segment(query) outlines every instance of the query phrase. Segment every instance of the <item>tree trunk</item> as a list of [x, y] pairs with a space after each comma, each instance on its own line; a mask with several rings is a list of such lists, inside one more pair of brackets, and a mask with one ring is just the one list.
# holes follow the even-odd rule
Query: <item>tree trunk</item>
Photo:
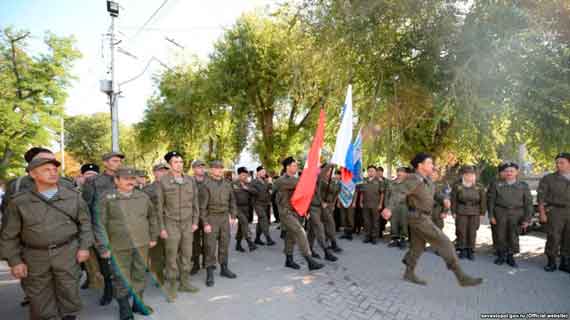
[[262, 134], [263, 146], [263, 153], [260, 158], [263, 165], [269, 168], [275, 168], [276, 164], [273, 159], [274, 145], [274, 133], [273, 122], [274, 110], [269, 108], [263, 111], [261, 115]]

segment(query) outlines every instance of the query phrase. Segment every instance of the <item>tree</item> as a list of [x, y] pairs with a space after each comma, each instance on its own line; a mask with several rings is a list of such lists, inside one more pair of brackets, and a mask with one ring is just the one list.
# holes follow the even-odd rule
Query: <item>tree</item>
[[67, 117], [65, 120], [65, 145], [66, 151], [72, 155], [79, 163], [95, 163], [99, 162], [102, 154], [109, 151], [110, 147], [110, 138], [111, 126], [110, 115], [106, 113], [98, 113], [91, 115], [82, 115]]
[[22, 31], [16, 31], [11, 28], [5, 28], [0, 39], [0, 177], [6, 175], [9, 169], [14, 170], [22, 164], [21, 154], [32, 145], [46, 145], [50, 139], [50, 131], [58, 127], [63, 105], [67, 97], [66, 91], [72, 79], [70, 72], [73, 63], [81, 54], [73, 46], [75, 40], [71, 37], [59, 37], [49, 32], [45, 34], [44, 42], [48, 49], [47, 52], [34, 55], [28, 52], [27, 42], [31, 36], [30, 32]]

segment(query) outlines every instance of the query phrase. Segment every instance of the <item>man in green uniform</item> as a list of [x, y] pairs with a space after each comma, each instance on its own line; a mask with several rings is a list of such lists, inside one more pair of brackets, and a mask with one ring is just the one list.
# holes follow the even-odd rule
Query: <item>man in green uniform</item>
[[[31, 177], [27, 171], [27, 175], [18, 177], [7, 182], [2, 202], [0, 205], [0, 212], [5, 213], [12, 196], [18, 193], [26, 191], [31, 191], [35, 188], [35, 183], [32, 177]], [[51, 150], [41, 147], [31, 147], [24, 155], [24, 160], [28, 165], [33, 159], [40, 158], [55, 159], [55, 155]], [[76, 187], [73, 182], [63, 177], [59, 177], [58, 184], [60, 187], [72, 190], [76, 190]], [[3, 213], [0, 225], [0, 229], [6, 222], [7, 215]], [[25, 306], [29, 304], [29, 301], [26, 296], [20, 305]], [[0, 258], [3, 256], [0, 250]], [[94, 287], [101, 287], [97, 285], [94, 285]], [[91, 277], [93, 280], [95, 277]]]
[[[321, 258], [314, 250], [314, 241], [316, 240], [323, 251], [325, 259], [329, 261], [336, 261], [339, 259], [332, 254], [332, 250], [327, 246], [327, 238], [331, 237], [329, 234], [331, 230], [325, 227], [324, 215], [329, 213], [324, 212], [325, 208], [331, 203], [323, 200], [326, 197], [330, 197], [326, 193], [330, 192], [330, 190], [326, 190], [328, 184], [325, 177], [333, 167], [329, 165], [325, 165], [321, 170], [317, 182], [316, 190], [311, 201], [310, 207], [309, 224], [308, 239], [313, 258]], [[332, 236], [334, 241], [334, 227], [332, 230], [333, 235]]]
[[[202, 256], [202, 265], [205, 267], [206, 252], [204, 231], [204, 227], [202, 219], [202, 212], [200, 216], [198, 228], [194, 233], [193, 243], [192, 258], [193, 265], [190, 274], [194, 275], [198, 273], [200, 269], [200, 256]], [[191, 165], [193, 173], [193, 177], [198, 187], [199, 196], [199, 202], [201, 207], [205, 200], [205, 182], [207, 181], [208, 177], [205, 170], [205, 163], [200, 160], [194, 160]]]
[[214, 285], [214, 271], [218, 262], [221, 268], [220, 276], [232, 279], [238, 277], [228, 268], [229, 257], [230, 225], [235, 225], [238, 212], [231, 183], [224, 179], [224, 167], [222, 161], [213, 161], [210, 166], [210, 178], [205, 183], [204, 202], [201, 203], [201, 217], [204, 225], [204, 229], [206, 244], [206, 266], [207, 274], [206, 285], [210, 287]]
[[557, 171], [547, 175], [541, 179], [538, 190], [539, 214], [541, 223], [547, 225], [547, 241], [545, 249], [545, 253], [548, 259], [548, 263], [545, 267], [545, 271], [552, 272], [556, 270], [556, 260], [560, 252], [560, 263], [559, 268], [561, 271], [570, 272], [570, 153], [561, 153], [555, 158]]
[[362, 195], [361, 202], [362, 211], [364, 223], [365, 237], [363, 241], [365, 243], [369, 243], [376, 244], [379, 236], [379, 217], [382, 206], [385, 188], [385, 184], [377, 178], [377, 171], [375, 165], [371, 165], [367, 167], [368, 176], [364, 182], [358, 186]]
[[[164, 285], [165, 252], [164, 239], [159, 238], [157, 240], [157, 244], [153, 247], [149, 248], [150, 271], [154, 276], [159, 285]], [[143, 190], [149, 197], [155, 209], [158, 207], [158, 195], [157, 191], [159, 180], [168, 173], [169, 168], [166, 163], [159, 163], [153, 166], [153, 173], [154, 179], [153, 183], [147, 185]], [[157, 224], [158, 227], [158, 218], [156, 218]]]
[[231, 184], [232, 186], [238, 209], [238, 229], [236, 235], [236, 251], [245, 252], [241, 244], [242, 240], [245, 238], [250, 252], [256, 250], [257, 246], [253, 242], [251, 238], [251, 233], [249, 227], [248, 215], [253, 203], [251, 187], [248, 181], [249, 175], [247, 168], [243, 167], [237, 168], [238, 180]]
[[418, 153], [410, 163], [416, 172], [408, 176], [402, 185], [401, 189], [391, 195], [390, 202], [387, 207], [382, 213], [387, 220], [392, 216], [392, 212], [403, 199], [408, 203], [409, 217], [409, 223], [411, 234], [410, 248], [403, 259], [406, 269], [404, 276], [404, 280], [421, 285], [427, 285], [425, 281], [416, 276], [415, 269], [418, 260], [424, 251], [427, 241], [432, 245], [446, 263], [448, 269], [453, 270], [460, 286], [476, 286], [482, 282], [482, 278], [473, 278], [465, 274], [460, 266], [453, 244], [442, 231], [433, 224], [431, 217], [434, 204], [434, 198], [435, 188], [430, 178], [433, 171], [433, 159], [431, 155], [424, 153]]
[[[102, 195], [99, 201], [99, 216], [93, 227], [99, 255], [107, 259], [111, 259], [112, 263], [114, 296], [119, 306], [119, 320], [134, 320], [133, 312], [146, 316], [153, 313], [153, 309], [143, 303], [143, 294], [145, 287], [145, 277], [148, 255], [148, 250], [156, 245], [159, 232], [156, 214], [149, 196], [137, 188], [137, 170], [131, 168], [123, 167], [116, 172], [115, 179], [116, 189]], [[133, 304], [132, 309], [129, 303], [129, 296], [132, 292], [133, 298]]]
[[184, 161], [182, 156], [179, 152], [171, 151], [164, 156], [171, 170], [159, 180], [157, 188], [158, 199], [157, 212], [160, 229], [160, 236], [165, 242], [165, 259], [166, 263], [164, 276], [168, 302], [174, 302], [177, 297], [177, 291], [196, 293], [199, 289], [191, 285], [190, 280], [191, 262], [193, 245], [193, 232], [198, 229], [200, 211], [199, 207], [198, 188], [194, 179], [184, 173]]
[[[82, 195], [89, 209], [92, 225], [99, 214], [97, 205], [101, 194], [115, 190], [114, 176], [117, 170], [120, 168], [125, 157], [122, 153], [116, 152], [109, 152], [102, 156], [105, 171], [101, 174], [88, 179], [86, 181], [82, 187]], [[104, 287], [103, 294], [100, 300], [100, 305], [108, 305], [113, 300], [112, 275], [110, 260], [103, 258], [95, 250], [95, 256], [90, 259], [97, 259], [100, 271], [104, 279]]]
[[[388, 245], [388, 247], [400, 247], [401, 249], [405, 248], [406, 239], [408, 236], [408, 223], [407, 219], [408, 213], [408, 207], [405, 199], [399, 203], [395, 203], [391, 218], [390, 217], [391, 233], [391, 240]], [[404, 167], [397, 168], [397, 176], [395, 180], [390, 183], [386, 193], [385, 202], [389, 204], [392, 193], [397, 193], [399, 188], [400, 189], [408, 174], [408, 169]]]
[[307, 262], [309, 270], [318, 270], [325, 266], [312, 259], [309, 245], [305, 231], [300, 220], [300, 216], [295, 211], [290, 202], [292, 196], [298, 182], [297, 173], [298, 165], [295, 159], [289, 157], [282, 161], [284, 174], [275, 181], [273, 185], [273, 189], [277, 194], [281, 222], [285, 227], [286, 231], [284, 252], [285, 250], [286, 259], [285, 266], [294, 269], [300, 269], [300, 267], [293, 259], [293, 251], [296, 243], [299, 247], [301, 253]]
[[[256, 179], [253, 180], [250, 191], [253, 193], [254, 207], [258, 218], [258, 222], [256, 228], [256, 233], [255, 244], [260, 245], [266, 245], [271, 246], [276, 244], [272, 239], [269, 232], [269, 224], [271, 200], [272, 178], [268, 176], [264, 167], [260, 165], [256, 170]], [[267, 242], [263, 242], [261, 238], [262, 233], [263, 234]]]
[[28, 165], [27, 170], [34, 182], [33, 190], [19, 192], [11, 198], [6, 213], [6, 222], [1, 233], [0, 250], [8, 262], [13, 276], [20, 280], [31, 306], [31, 319], [58, 319], [73, 320], [82, 307], [79, 292], [80, 264], [88, 259], [90, 247], [93, 243], [91, 225], [86, 205], [77, 191], [62, 187], [58, 183], [59, 179], [58, 170], [60, 164], [56, 159], [34, 158]]
[[338, 254], [344, 250], [338, 245], [336, 239], [336, 226], [334, 216], [334, 209], [337, 197], [340, 191], [340, 183], [332, 178], [331, 176], [334, 165], [330, 164], [322, 165], [321, 172], [318, 177], [317, 190], [319, 194], [322, 207], [322, 218], [326, 239], [331, 244], [329, 248]]
[[447, 182], [443, 181], [440, 175], [438, 170], [434, 170], [432, 177], [432, 179], [434, 182], [436, 190], [434, 198], [434, 208], [432, 212], [432, 219], [435, 225], [442, 230], [443, 230], [445, 224], [444, 221], [450, 209], [451, 187]]
[[492, 225], [496, 226], [496, 244], [498, 256], [494, 263], [501, 266], [505, 261], [512, 267], [518, 267], [514, 257], [519, 245], [519, 238], [520, 228], [526, 229], [533, 211], [533, 205], [532, 198], [528, 184], [517, 179], [519, 173], [517, 164], [512, 162], [505, 162], [499, 166], [499, 171], [503, 173], [504, 180], [491, 185], [487, 195], [489, 219]]
[[145, 170], [136, 170], [136, 188], [142, 191], [147, 184], [147, 179], [146, 181], [147, 174]]
[[476, 235], [481, 221], [484, 217], [487, 210], [486, 195], [485, 188], [476, 182], [476, 169], [471, 166], [467, 166], [462, 169], [462, 180], [453, 187], [451, 195], [451, 210], [455, 219], [457, 239], [457, 247], [460, 259], [466, 258], [470, 260], [474, 260], [474, 251], [476, 243]]

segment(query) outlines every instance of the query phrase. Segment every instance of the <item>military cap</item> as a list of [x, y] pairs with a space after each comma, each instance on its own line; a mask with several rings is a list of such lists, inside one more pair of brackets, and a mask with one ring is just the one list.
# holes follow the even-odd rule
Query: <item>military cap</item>
[[224, 168], [224, 165], [222, 161], [218, 160], [215, 160], [211, 162], [210, 167], [213, 168]]
[[297, 161], [292, 157], [288, 157], [282, 161], [283, 168], [284, 167], [286, 167], [290, 165], [295, 162]]
[[81, 166], [80, 170], [81, 174], [85, 174], [86, 172], [91, 171], [98, 173], [100, 172], [100, 167], [95, 164], [89, 163], [91, 164], [85, 164]]
[[476, 173], [476, 169], [475, 167], [470, 165], [465, 165], [467, 166], [463, 166], [461, 170], [461, 174], [467, 174], [471, 173], [474, 174]]
[[107, 152], [109, 153], [105, 153], [102, 157], [102, 160], [105, 161], [106, 161], [114, 157], [117, 157], [124, 160], [125, 156], [123, 153], [119, 152]]
[[256, 172], [257, 172], [261, 171], [265, 169], [263, 166], [259, 166], [256, 168]]
[[414, 169], [417, 169], [418, 165], [428, 159], [433, 159], [433, 156], [427, 153], [425, 153], [421, 152], [423, 153], [418, 153], [412, 160], [410, 164], [411, 164]]
[[138, 175], [138, 170], [128, 167], [122, 167], [117, 170], [116, 175], [118, 177], [137, 177]]
[[556, 156], [555, 160], [558, 160], [560, 158], [564, 158], [568, 160], [569, 162], [570, 160], [570, 153], [566, 152], [562, 152], [560, 153]]
[[61, 163], [55, 159], [43, 158], [36, 158], [31, 160], [26, 169], [29, 172], [34, 169], [49, 163], [53, 164], [57, 167], [58, 167], [62, 164]]
[[169, 168], [169, 167], [166, 163], [160, 162], [162, 163], [155, 164], [153, 167], [153, 172], [164, 169], [168, 170]]
[[518, 164], [514, 163], [516, 162], [507, 161], [500, 164], [498, 168], [499, 172], [501, 172], [507, 169], [508, 168], [514, 168], [518, 170], [519, 168]]
[[239, 174], [244, 173], [248, 174], [248, 171], [246, 167], [240, 167], [237, 169], [237, 173]]
[[40, 153], [54, 153], [50, 150], [42, 147], [32, 147], [24, 154], [24, 158], [26, 162], [26, 163], [30, 163], [33, 159], [36, 156]]
[[204, 161], [200, 160], [196, 159], [198, 160], [194, 160], [191, 165], [193, 169], [194, 168], [197, 167], [204, 166], [206, 165]]
[[147, 175], [147, 174], [145, 170], [141, 170], [137, 169], [135, 171], [136, 176], [139, 177], [146, 177]]
[[176, 151], [169, 151], [164, 157], [164, 159], [168, 162], [174, 157], [179, 157], [183, 158], [181, 153], [180, 153]]

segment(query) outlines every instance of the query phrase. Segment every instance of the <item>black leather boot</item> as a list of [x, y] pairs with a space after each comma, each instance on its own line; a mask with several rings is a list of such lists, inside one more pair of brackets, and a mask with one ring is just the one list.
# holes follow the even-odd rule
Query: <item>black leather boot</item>
[[315, 258], [316, 259], [321, 259], [322, 257], [315, 251], [311, 249], [311, 257]]
[[257, 234], [254, 242], [257, 245], [263, 246], [267, 244], [261, 240], [260, 235], [261, 234]]
[[257, 247], [255, 243], [249, 239], [247, 239], [248, 247], [249, 251], [251, 252], [256, 250], [257, 248]]
[[227, 264], [221, 264], [221, 267], [220, 276], [231, 279], [234, 279], [238, 276], [229, 269]]
[[560, 260], [559, 270], [562, 271], [569, 273], [570, 273], [570, 257], [562, 256], [561, 255]]
[[132, 312], [135, 313], [145, 316], [149, 316], [149, 315], [153, 314], [154, 310], [149, 306], [144, 303], [143, 296], [143, 291], [141, 291], [137, 293], [136, 297], [133, 297]]
[[343, 251], [344, 250], [340, 247], [339, 247], [336, 241], [337, 240], [332, 240], [331, 242], [331, 246], [330, 248], [334, 251], [332, 252], [339, 253]]
[[124, 296], [126, 297], [118, 298], [116, 299], [119, 307], [119, 319], [122, 320], [134, 320], [134, 316], [130, 305], [128, 296]]
[[245, 249], [242, 247], [241, 240], [236, 240], [236, 248], [235, 246], [236, 251], [243, 252], [245, 252]]
[[[556, 262], [556, 258], [551, 256], [547, 256], [548, 261], [546, 266], [544, 268], [545, 271], [548, 272], [554, 272], [557, 268]], [[561, 260], [561, 264], [562, 266], [562, 262]]]
[[473, 249], [466, 249], [466, 258], [472, 261], [475, 260], [474, 251]]
[[497, 257], [494, 261], [494, 264], [499, 265], [501, 265], [505, 263], [505, 252], [500, 250], [497, 250]]
[[110, 304], [112, 302], [113, 298], [112, 281], [110, 277], [106, 277], [104, 280], [104, 287], [103, 294], [99, 302], [100, 305], [103, 306]]
[[268, 234], [266, 237], [266, 242], [267, 240], [266, 245], [268, 246], [272, 246], [276, 244]]
[[214, 286], [214, 267], [207, 267], [207, 271], [206, 286], [210, 287]]
[[305, 256], [305, 259], [307, 262], [309, 270], [318, 270], [324, 267], [324, 265], [314, 260], [309, 256]]
[[514, 258], [514, 256], [512, 252], [509, 252], [507, 255], [506, 261], [508, 265], [514, 268], [518, 268], [518, 265]]
[[465, 249], [459, 249], [458, 258], [461, 259], [465, 259], [467, 255], [467, 250]]
[[300, 266], [296, 263], [295, 263], [293, 259], [293, 255], [286, 255], [286, 258], [285, 267], [291, 268], [296, 270], [300, 269]]
[[329, 249], [325, 249], [325, 259], [328, 261], [334, 262], [338, 260], [338, 258], [332, 254], [331, 250]]

